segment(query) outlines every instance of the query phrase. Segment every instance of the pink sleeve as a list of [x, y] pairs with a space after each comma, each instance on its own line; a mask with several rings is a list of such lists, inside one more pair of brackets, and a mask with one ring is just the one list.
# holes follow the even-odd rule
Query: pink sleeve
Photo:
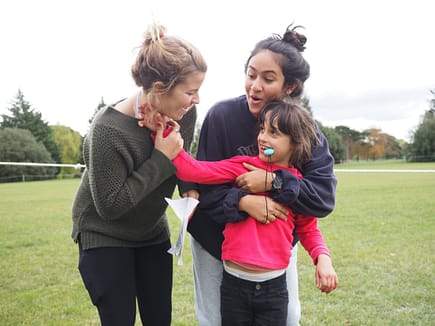
[[312, 258], [314, 264], [316, 264], [317, 258], [320, 254], [325, 254], [330, 256], [329, 251], [325, 243], [321, 232], [318, 227], [317, 222], [317, 218], [309, 216], [296, 215], [295, 222], [295, 226], [296, 232], [303, 246]]
[[232, 159], [210, 162], [212, 161], [199, 161], [195, 159], [183, 150], [177, 156], [173, 161], [173, 163], [178, 170], [176, 174], [179, 179], [188, 182], [192, 182], [206, 184], [220, 184], [234, 181], [236, 177], [246, 171], [241, 162], [237, 160]]

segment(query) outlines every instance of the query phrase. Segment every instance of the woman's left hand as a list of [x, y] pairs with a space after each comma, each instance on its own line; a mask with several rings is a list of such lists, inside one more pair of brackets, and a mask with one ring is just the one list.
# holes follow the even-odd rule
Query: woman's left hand
[[255, 195], [246, 195], [241, 198], [239, 202], [238, 209], [245, 212], [250, 216], [260, 222], [274, 222], [278, 218], [287, 221], [288, 210], [282, 205], [276, 202], [271, 198], [266, 196], [266, 197]]

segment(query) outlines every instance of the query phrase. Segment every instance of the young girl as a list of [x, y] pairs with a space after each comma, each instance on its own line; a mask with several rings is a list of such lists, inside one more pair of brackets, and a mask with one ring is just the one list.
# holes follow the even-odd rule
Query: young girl
[[[182, 142], [175, 130], [167, 139], [175, 138], [174, 147], [164, 147], [157, 141], [153, 143], [150, 135], [157, 130], [157, 123], [164, 123], [163, 115], [175, 120], [181, 120], [180, 124], [193, 130], [196, 121], [182, 119], [199, 100], [198, 92], [206, 73], [207, 66], [200, 52], [189, 43], [177, 37], [167, 35], [164, 26], [153, 24], [148, 29], [131, 72], [138, 89], [133, 95], [103, 109], [96, 115], [83, 144], [83, 153], [86, 169], [74, 199], [72, 213], [73, 225], [72, 236], [79, 248], [79, 270], [93, 304], [97, 307], [102, 325], [134, 325], [137, 305], [143, 324], [169, 326], [171, 322], [172, 272], [173, 265], [172, 256], [166, 252], [170, 247], [169, 229], [165, 213], [167, 204], [164, 198], [172, 195], [177, 182], [176, 171], [171, 161], [175, 156], [174, 151]], [[141, 107], [144, 115], [139, 127], [137, 113]], [[189, 189], [179, 188], [182, 193]]]
[[[324, 242], [315, 217], [301, 216], [288, 209], [286, 221], [267, 215], [261, 223], [250, 217], [240, 221], [239, 212], [235, 211], [232, 201], [237, 201], [250, 192], [235, 187], [233, 199], [228, 199], [223, 203], [225, 214], [233, 223], [227, 223], [224, 230], [224, 241], [222, 247], [222, 260], [224, 264], [224, 273], [221, 288], [221, 301], [222, 325], [256, 324], [275, 325], [286, 325], [288, 297], [285, 272], [290, 260], [294, 230], [316, 266], [316, 285], [322, 292], [329, 293], [337, 287], [338, 279], [331, 262], [328, 249]], [[177, 175], [181, 180], [209, 184], [232, 182], [240, 175], [247, 171], [243, 163], [247, 163], [266, 170], [265, 189], [268, 182], [272, 182], [274, 190], [262, 194], [284, 204], [295, 190], [291, 185], [283, 185], [280, 179], [284, 169], [298, 177], [303, 178], [297, 168], [311, 158], [311, 150], [318, 139], [315, 123], [308, 113], [298, 105], [277, 101], [273, 101], [266, 105], [259, 115], [258, 156], [239, 156], [215, 162], [197, 161], [183, 151], [172, 161], [178, 169]]]

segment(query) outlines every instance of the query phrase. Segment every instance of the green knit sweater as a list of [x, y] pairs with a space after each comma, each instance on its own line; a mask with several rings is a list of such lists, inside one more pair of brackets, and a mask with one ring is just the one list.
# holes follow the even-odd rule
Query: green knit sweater
[[[154, 149], [154, 145], [150, 137], [150, 130], [138, 126], [137, 119], [123, 114], [111, 107], [106, 107], [97, 114], [83, 143], [83, 154], [86, 167], [74, 199], [72, 210], [73, 229], [72, 237], [75, 242], [80, 241], [83, 249], [113, 246], [133, 247], [144, 246], [161, 243], [169, 239], [169, 228], [165, 212], [167, 204], [163, 197], [172, 197], [177, 180], [175, 176], [176, 169], [170, 160], [159, 151]], [[186, 146], [191, 144], [196, 117], [196, 108], [180, 122]]]

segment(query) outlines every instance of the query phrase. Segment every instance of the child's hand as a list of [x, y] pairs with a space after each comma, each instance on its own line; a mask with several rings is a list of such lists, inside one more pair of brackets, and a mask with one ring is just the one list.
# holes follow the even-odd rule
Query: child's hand
[[338, 278], [336, 273], [332, 265], [331, 259], [328, 255], [320, 254], [317, 259], [316, 272], [315, 276], [316, 278], [316, 286], [323, 292], [328, 294], [337, 288], [338, 284]]
[[160, 151], [166, 156], [167, 156], [169, 160], [173, 160], [183, 148], [184, 141], [180, 133], [180, 128], [179, 124], [174, 121], [171, 121], [172, 125], [172, 130], [166, 135], [164, 135], [165, 130], [166, 126], [165, 127], [162, 123], [158, 123], [157, 128], [155, 140], [155, 148]]
[[138, 125], [141, 127], [149, 127], [150, 125], [150, 119], [147, 119], [147, 115], [150, 116], [153, 110], [150, 106], [145, 103], [146, 104], [143, 104], [138, 107], [137, 118], [139, 119], [138, 121]]

